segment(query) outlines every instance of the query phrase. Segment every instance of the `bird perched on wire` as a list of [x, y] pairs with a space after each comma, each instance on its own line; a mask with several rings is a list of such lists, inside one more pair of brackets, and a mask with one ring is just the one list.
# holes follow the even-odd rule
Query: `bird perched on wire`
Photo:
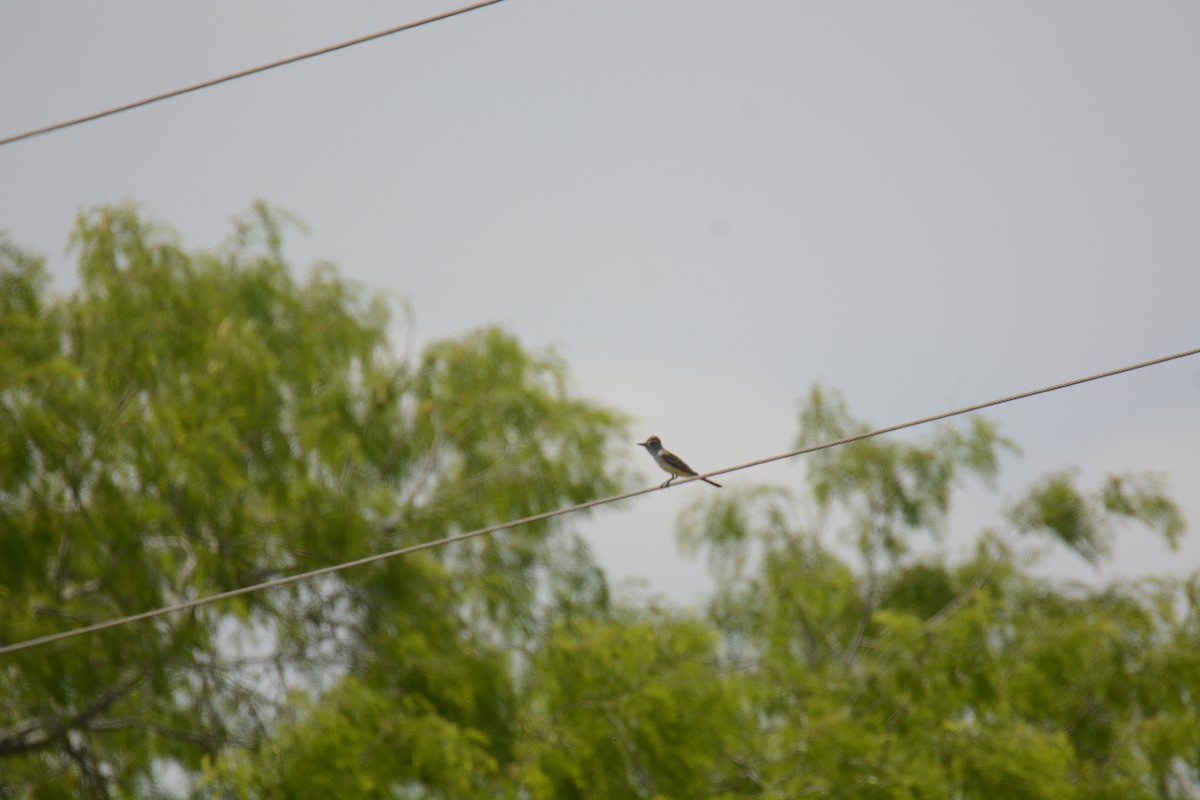
[[[662, 486], [662, 488], [668, 487], [676, 477], [698, 477], [697, 473], [675, 454], [665, 449], [658, 437], [652, 435], [645, 441], [637, 444], [646, 448], [660, 468], [672, 475]], [[720, 489], [721, 485], [705, 477], [701, 477], [702, 480]]]

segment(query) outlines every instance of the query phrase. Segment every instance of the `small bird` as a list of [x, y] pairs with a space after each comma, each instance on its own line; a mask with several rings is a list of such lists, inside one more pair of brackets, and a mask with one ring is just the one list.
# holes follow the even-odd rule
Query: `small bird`
[[[637, 444], [646, 448], [660, 468], [672, 475], [661, 487], [665, 488], [677, 477], [695, 477], [699, 475], [676, 455], [664, 448], [659, 438], [652, 435], [645, 441]], [[721, 485], [703, 476], [702, 480], [720, 489]]]

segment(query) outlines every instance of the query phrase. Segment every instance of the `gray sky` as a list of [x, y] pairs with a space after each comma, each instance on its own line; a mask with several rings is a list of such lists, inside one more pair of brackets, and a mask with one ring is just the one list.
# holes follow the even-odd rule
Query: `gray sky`
[[[1200, 343], [1200, 5], [1189, 2], [748, 3], [509, 0], [492, 8], [126, 114], [0, 148], [0, 223], [19, 245], [45, 253], [62, 289], [71, 286], [75, 266], [62, 252], [75, 213], [96, 203], [131, 199], [179, 231], [189, 246], [215, 246], [255, 197], [280, 205], [306, 219], [313, 232], [289, 240], [296, 265], [331, 258], [349, 278], [411, 300], [420, 342], [497, 321], [534, 348], [554, 346], [570, 363], [577, 390], [637, 416], [636, 440], [654, 432], [698, 469], [712, 469], [789, 449], [796, 435], [796, 402], [816, 380], [844, 391], [854, 414], [882, 426], [1194, 347]], [[0, 13], [0, 136], [19, 132], [400, 24], [462, 3], [287, 0], [195, 4], [65, 1], [5, 4]], [[1165, 470], [1193, 528], [1200, 525], [1199, 357], [996, 409], [989, 414], [1025, 451], [1007, 461], [998, 491], [969, 490], [955, 516], [961, 543], [1044, 471], [1077, 464], [1089, 486], [1111, 470]], [[611, 577], [643, 576], [654, 591], [689, 602], [704, 589], [703, 567], [675, 554], [673, 517], [704, 485], [636, 500], [586, 527]], [[1194, 530], [1179, 555], [1132, 529], [1118, 540], [1118, 564], [1100, 577], [1196, 568], [1200, 538]], [[800, 483], [802, 462], [729, 475], [725, 483]], [[1065, 554], [1047, 565], [1056, 575], [1096, 576]], [[648, 480], [660, 477], [633, 442]]]

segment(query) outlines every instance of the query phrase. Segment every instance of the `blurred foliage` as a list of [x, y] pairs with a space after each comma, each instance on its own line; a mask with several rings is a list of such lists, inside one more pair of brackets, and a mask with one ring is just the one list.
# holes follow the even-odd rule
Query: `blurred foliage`
[[[320, 266], [304, 284], [295, 281], [281, 251], [283, 217], [260, 204], [217, 252], [188, 252], [173, 235], [127, 206], [99, 208], [80, 217], [71, 240], [79, 262], [80, 287], [65, 299], [51, 296], [43, 264], [5, 240], [0, 250], [0, 396], [0, 642], [14, 642], [346, 560], [617, 491], [627, 477], [609, 455], [626, 439], [624, 417], [568, 393], [565, 366], [552, 355], [530, 353], [501, 329], [488, 328], [429, 346], [410, 362], [392, 356], [389, 308]], [[542, 524], [497, 534], [470, 545], [425, 553], [0, 658], [0, 796], [148, 796], [159, 791], [168, 764], [193, 777], [230, 747], [256, 744], [307, 708], [332, 731], [340, 713], [380, 720], [393, 692], [406, 698], [389, 747], [410, 749], [396, 780], [422, 780], [454, 766], [442, 752], [480, 767], [512, 757], [514, 738], [511, 646], [532, 638], [558, 606], [604, 610], [608, 602], [605, 584], [581, 539]], [[309, 736], [278, 739], [291, 755], [327, 746]]]
[[[1185, 525], [1160, 476], [1113, 474], [1091, 489], [1069, 468], [1041, 478], [955, 559], [944, 544], [956, 490], [969, 480], [993, 481], [1013, 445], [986, 419], [909, 438], [879, 437], [810, 455], [803, 487], [736, 486], [701, 495], [679, 520], [680, 548], [708, 562], [717, 586], [705, 613], [627, 597], [615, 601], [585, 544], [568, 529], [534, 525], [165, 618], [0, 657], [0, 797], [439, 798], [1145, 798], [1191, 800], [1200, 789], [1200, 574], [1085, 587], [1037, 576], [1035, 559], [1056, 546], [1101, 565], [1116, 535], [1158, 535], [1175, 547]], [[322, 268], [298, 284], [282, 256], [281, 216], [260, 205], [221, 251], [194, 254], [126, 206], [83, 215], [74, 235], [82, 286], [66, 299], [52, 297], [41, 261], [0, 243], [0, 480], [0, 641], [12, 642], [613, 493], [626, 485], [624, 416], [570, 395], [565, 364], [492, 327], [430, 345], [409, 360], [392, 356], [388, 308]], [[836, 392], [816, 386], [799, 409], [801, 446], [867, 430]]]

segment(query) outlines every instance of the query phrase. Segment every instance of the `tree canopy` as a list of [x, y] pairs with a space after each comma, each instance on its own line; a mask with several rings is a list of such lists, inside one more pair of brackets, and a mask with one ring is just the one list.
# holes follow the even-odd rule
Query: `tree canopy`
[[[993, 481], [1011, 443], [986, 418], [929, 430], [916, 441], [877, 437], [810, 456], [805, 483], [781, 488], [744, 482], [699, 498], [678, 521], [680, 549], [708, 561], [717, 586], [706, 609], [677, 609], [657, 598], [612, 593], [582, 538], [564, 524], [534, 525], [0, 657], [0, 797], [757, 798], [1195, 798], [1200, 793], [1200, 574], [1089, 587], [1039, 577], [1032, 563], [1046, 542], [1101, 564], [1115, 535], [1159, 535], [1177, 544], [1185, 524], [1158, 477], [1115, 473], [1091, 488], [1069, 467], [1040, 479], [958, 559], [944, 545], [954, 494], [967, 480]], [[52, 293], [42, 261], [0, 238], [0, 643], [13, 643], [614, 493], [628, 486], [626, 416], [571, 393], [566, 365], [551, 353], [531, 351], [502, 329], [488, 326], [399, 356], [392, 336], [395, 311], [323, 266], [301, 281], [283, 256], [283, 217], [260, 204], [220, 249], [194, 252], [129, 206], [102, 207], [81, 215], [72, 237], [81, 285], [65, 298]], [[836, 391], [816, 386], [800, 405], [798, 443], [811, 445], [865, 429]]]

